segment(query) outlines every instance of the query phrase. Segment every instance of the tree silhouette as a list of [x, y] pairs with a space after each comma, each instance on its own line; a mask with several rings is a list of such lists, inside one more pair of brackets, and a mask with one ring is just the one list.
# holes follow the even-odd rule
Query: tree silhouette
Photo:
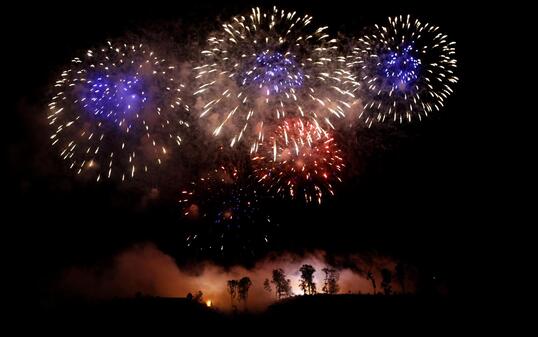
[[248, 277], [242, 277], [238, 282], [238, 290], [239, 300], [243, 301], [245, 309], [246, 309], [247, 305], [248, 292], [250, 287], [252, 286], [252, 282], [250, 278]]
[[314, 281], [314, 277], [315, 269], [313, 266], [307, 264], [303, 264], [299, 270], [301, 273], [301, 278], [299, 286], [303, 291], [304, 295], [308, 294], [312, 295], [316, 293], [316, 285]]
[[271, 281], [275, 286], [275, 288], [276, 296], [280, 299], [284, 297], [288, 297], [291, 296], [291, 287], [290, 283], [291, 283], [289, 279], [286, 279], [286, 276], [283, 270], [283, 269], [280, 268], [278, 269], [273, 270], [272, 275], [272, 281]]
[[266, 278], [263, 285], [264, 285], [264, 290], [268, 292], [269, 293], [273, 292], [272, 291], [271, 286], [269, 279]]
[[199, 303], [203, 302], [202, 301], [203, 293], [200, 289], [193, 298], [193, 300]]
[[231, 304], [233, 307], [233, 302], [235, 297], [237, 296], [239, 284], [239, 281], [235, 280], [229, 280], [227, 283], [227, 289], [229, 294], [230, 294], [231, 300]]
[[397, 264], [395, 268], [395, 275], [397, 280], [400, 285], [402, 293], [404, 294], [406, 293], [405, 284], [405, 278], [406, 274], [405, 272], [405, 268], [404, 264], [400, 262], [400, 263]]
[[335, 269], [326, 267], [321, 270], [325, 273], [324, 285], [322, 289], [326, 294], [334, 294], [338, 293], [339, 289], [338, 281], [340, 276], [338, 271]]
[[374, 296], [376, 293], [376, 280], [374, 275], [370, 270], [367, 274], [367, 280], [370, 280], [372, 284]]
[[391, 284], [392, 280], [392, 272], [389, 270], [385, 268], [384, 267], [381, 271], [382, 280], [381, 285], [381, 286], [384, 290], [385, 295], [390, 295], [392, 292], [392, 288]]

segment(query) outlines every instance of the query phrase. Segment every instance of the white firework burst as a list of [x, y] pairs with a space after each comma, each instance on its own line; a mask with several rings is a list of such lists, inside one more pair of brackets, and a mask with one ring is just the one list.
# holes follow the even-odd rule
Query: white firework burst
[[181, 118], [189, 107], [184, 105], [182, 99], [184, 85], [176, 78], [176, 68], [142, 44], [113, 43], [108, 42], [105, 46], [87, 51], [84, 56], [75, 58], [53, 86], [54, 94], [48, 106], [48, 123], [52, 131], [51, 144], [68, 166], [78, 174], [84, 174], [99, 180], [109, 178], [123, 181], [134, 177], [139, 172], [147, 173], [153, 168], [160, 166], [182, 142], [182, 130], [189, 125]]
[[456, 74], [457, 62], [455, 56], [455, 42], [451, 42], [446, 35], [442, 33], [438, 27], [415, 19], [409, 15], [389, 18], [388, 25], [383, 26], [375, 25], [371, 33], [358, 39], [348, 60], [348, 69], [354, 76], [353, 90], [364, 103], [360, 115], [369, 126], [376, 122], [390, 120], [398, 122], [420, 120], [432, 112], [440, 110], [445, 104], [446, 100], [453, 92], [453, 86], [458, 80]]
[[330, 37], [326, 27], [314, 28], [311, 15], [300, 16], [295, 12], [289, 12], [275, 8], [266, 12], [254, 7], [249, 16], [236, 16], [228, 23], [223, 24], [222, 30], [209, 37], [207, 48], [202, 51], [202, 64], [196, 67], [197, 88], [194, 93], [197, 98], [196, 105], [200, 112], [200, 116], [215, 136], [224, 135], [232, 146], [242, 139], [248, 139], [251, 145], [251, 152], [255, 152], [257, 144], [264, 138], [264, 126], [284, 117], [297, 116], [308, 118], [319, 127], [334, 128], [331, 119], [344, 117], [354, 100], [354, 94], [341, 88], [349, 75], [345, 69], [345, 58], [338, 56], [337, 40]]

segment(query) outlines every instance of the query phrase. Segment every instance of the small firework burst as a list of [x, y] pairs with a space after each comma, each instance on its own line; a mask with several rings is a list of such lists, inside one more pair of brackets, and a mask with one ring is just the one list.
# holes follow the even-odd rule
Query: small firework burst
[[222, 166], [204, 175], [181, 192], [180, 203], [183, 217], [192, 225], [187, 232], [186, 241], [186, 246], [201, 252], [211, 252], [221, 254], [234, 254], [245, 253], [254, 254], [271, 241], [271, 234], [276, 225], [271, 217], [264, 212], [260, 205], [261, 197], [256, 189], [249, 183], [247, 178], [241, 177], [237, 168], [226, 168]]

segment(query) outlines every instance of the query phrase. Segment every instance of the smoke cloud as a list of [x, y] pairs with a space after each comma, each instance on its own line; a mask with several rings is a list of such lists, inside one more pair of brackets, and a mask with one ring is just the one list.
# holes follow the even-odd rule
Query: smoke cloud
[[[291, 282], [293, 295], [302, 295], [299, 285], [300, 275], [299, 268], [304, 264], [310, 264], [317, 270], [314, 274], [318, 292], [322, 291], [324, 275], [322, 269], [329, 265], [325, 253], [320, 251], [299, 255], [288, 253], [266, 257], [249, 269], [239, 266], [224, 268], [209, 262], [198, 264], [195, 269], [179, 267], [172, 257], [159, 250], [154, 244], [146, 243], [137, 245], [116, 255], [105, 265], [90, 267], [72, 267], [64, 272], [58, 284], [58, 288], [65, 295], [93, 300], [134, 297], [137, 293], [147, 296], [172, 297], [184, 297], [189, 293], [194, 294], [200, 290], [203, 294], [203, 301], [211, 300], [214, 307], [226, 311], [232, 309], [232, 303], [227, 290], [227, 281], [248, 276], [252, 281], [248, 299], [248, 310], [262, 310], [276, 300], [273, 285], [271, 293], [265, 290], [263, 284], [265, 279], [271, 279], [272, 269], [282, 268]], [[378, 288], [380, 280], [379, 270], [384, 267], [394, 270], [395, 262], [388, 258], [375, 257], [366, 264], [360, 257], [354, 256], [344, 259], [358, 265], [344, 267], [332, 264], [340, 273], [339, 285], [341, 293], [353, 293], [372, 294], [373, 289], [365, 274], [366, 268], [374, 272], [378, 280]], [[240, 308], [244, 305], [234, 300], [233, 304]], [[398, 285], [393, 281], [393, 289], [399, 291]], [[411, 287], [407, 291], [414, 291]]]

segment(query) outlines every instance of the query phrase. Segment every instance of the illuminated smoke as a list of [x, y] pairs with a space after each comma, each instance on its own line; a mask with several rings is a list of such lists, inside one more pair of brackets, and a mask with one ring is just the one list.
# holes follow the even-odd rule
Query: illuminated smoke
[[[198, 265], [195, 270], [178, 267], [173, 258], [159, 250], [152, 243], [135, 246], [117, 255], [106, 266], [89, 268], [75, 267], [66, 270], [58, 286], [64, 293], [90, 299], [106, 299], [116, 297], [124, 298], [133, 297], [138, 293], [149, 296], [174, 297], [184, 297], [189, 293], [195, 294], [199, 289], [204, 293], [203, 302], [211, 301], [211, 306], [226, 311], [231, 309], [230, 297], [227, 291], [227, 281], [247, 276], [251, 279], [253, 284], [249, 293], [248, 307], [252, 310], [262, 310], [276, 300], [275, 294], [266, 292], [263, 285], [265, 278], [271, 278], [272, 269], [282, 268], [291, 282], [293, 295], [302, 295], [299, 285], [300, 274], [299, 269], [303, 264], [310, 264], [316, 269], [315, 280], [321, 290], [323, 282], [323, 268], [328, 265], [325, 252], [319, 251], [313, 252], [301, 256], [287, 252], [277, 256], [270, 256], [256, 263], [254, 267], [249, 269], [239, 266], [224, 268], [209, 262]], [[372, 293], [372, 287], [364, 272], [370, 268], [377, 274], [384, 267], [394, 270], [395, 263], [391, 258], [379, 257], [364, 259], [358, 256], [352, 256], [350, 261], [356, 265], [336, 266], [340, 273], [340, 293], [357, 293], [368, 294]], [[332, 261], [339, 261], [338, 257]], [[399, 289], [395, 283], [394, 288]], [[413, 291], [410, 284], [409, 290]]]

